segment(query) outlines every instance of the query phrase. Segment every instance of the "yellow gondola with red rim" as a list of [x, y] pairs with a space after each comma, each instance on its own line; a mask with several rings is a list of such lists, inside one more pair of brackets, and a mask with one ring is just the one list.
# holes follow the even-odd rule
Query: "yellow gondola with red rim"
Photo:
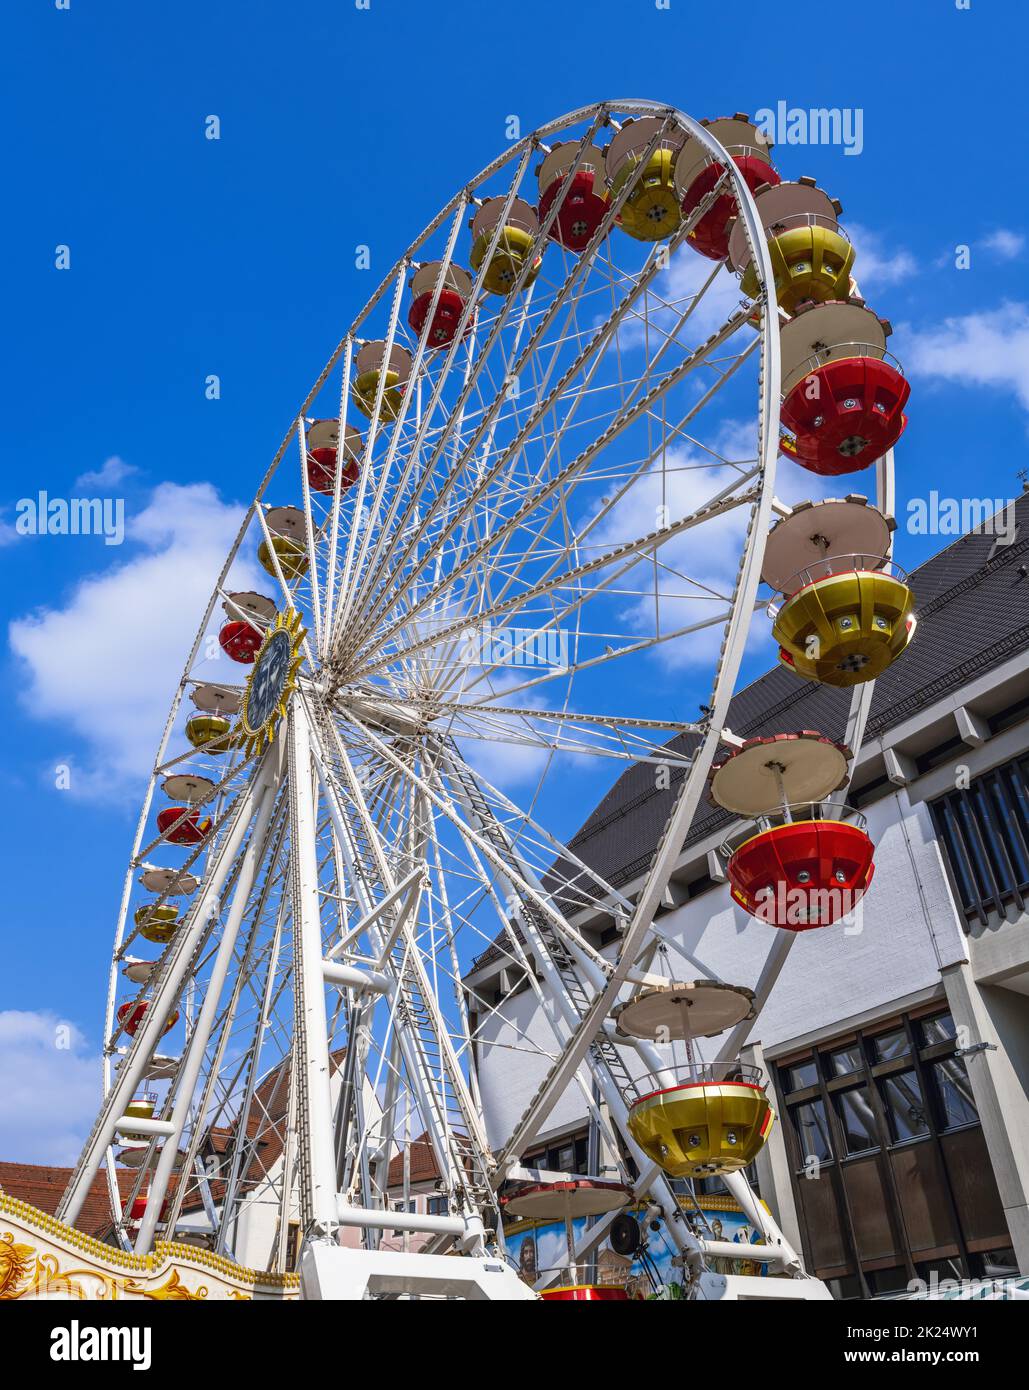
[[635, 239], [646, 242], [660, 241], [672, 236], [682, 223], [681, 198], [675, 183], [675, 164], [686, 137], [683, 129], [658, 117], [645, 117], [638, 120], [627, 120], [606, 149], [605, 165], [613, 199], [617, 198], [628, 185], [630, 190], [617, 216], [620, 227]]
[[[780, 184], [762, 190], [754, 200], [765, 229], [779, 307], [791, 315], [802, 302], [846, 299], [851, 291], [851, 272], [856, 252], [839, 224], [840, 204], [808, 179]], [[730, 233], [728, 256], [733, 269], [741, 273], [741, 288], [751, 299], [757, 295], [759, 287], [743, 222], [738, 218]]]
[[630, 1107], [628, 1125], [640, 1148], [669, 1175], [677, 1178], [713, 1176], [742, 1169], [752, 1163], [768, 1137], [774, 1117], [759, 1069], [736, 1063], [722, 1064], [694, 1064], [677, 1070], [674, 1083], [643, 1094]]

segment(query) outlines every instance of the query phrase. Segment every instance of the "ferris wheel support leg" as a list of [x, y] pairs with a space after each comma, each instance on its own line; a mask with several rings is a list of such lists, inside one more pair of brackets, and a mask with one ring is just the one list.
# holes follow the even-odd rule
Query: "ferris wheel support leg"
[[743, 1210], [751, 1224], [762, 1234], [768, 1246], [774, 1247], [778, 1252], [777, 1261], [786, 1273], [796, 1276], [803, 1276], [804, 1272], [802, 1261], [769, 1211], [762, 1206], [755, 1196], [744, 1173], [740, 1172], [722, 1173], [722, 1181]]
[[[468, 1187], [466, 1143], [474, 1150], [478, 1176], [482, 1180], [490, 1167], [487, 1157], [488, 1144], [481, 1116], [475, 1110], [449, 1032], [412, 937], [410, 925], [405, 921], [397, 932], [393, 949], [387, 950], [388, 924], [369, 925], [368, 934], [375, 956], [384, 963], [401, 994], [414, 989], [427, 1016], [434, 1050], [446, 1069], [447, 1081], [462, 1117], [466, 1137], [460, 1147], [455, 1139], [445, 1104], [440, 1104], [431, 1064], [425, 1050], [425, 1040], [417, 1028], [398, 1019], [395, 1025], [410, 1085], [444, 1179], [453, 1190]], [[325, 796], [325, 805], [345, 861], [354, 876], [354, 886], [362, 911], [370, 923], [373, 903], [366, 877], [371, 872], [388, 893], [397, 887], [390, 865], [375, 845], [375, 826], [361, 785], [339, 736], [331, 726], [326, 727], [335, 768], [343, 778], [342, 786], [327, 772], [315, 730], [314, 760]], [[353, 828], [348, 824], [340, 794], [344, 790], [373, 860], [372, 865], [362, 867]]]
[[150, 1247], [177, 1155], [180, 1141], [188, 1118], [226, 978], [233, 961], [238, 933], [265, 848], [265, 842], [275, 804], [271, 783], [280, 775], [280, 747], [271, 751], [270, 778], [258, 794], [254, 826], [238, 874], [230, 907], [204, 994], [204, 998], [179, 1071], [170, 1131], [165, 1138], [150, 1187], [146, 1206], [135, 1242], [136, 1254], [146, 1253]]
[[331, 1075], [323, 972], [315, 809], [312, 782], [311, 738], [307, 714], [301, 699], [292, 699], [289, 716], [289, 778], [292, 819], [291, 866], [295, 963], [295, 1030], [301, 1170], [301, 1225], [305, 1232], [328, 1236], [336, 1230], [336, 1168], [330, 1080]]
[[230, 829], [216, 853], [211, 872], [192, 909], [186, 929], [176, 934], [165, 969], [157, 984], [150, 1009], [113, 1081], [91, 1136], [85, 1146], [58, 1209], [58, 1219], [74, 1226], [89, 1193], [106, 1150], [115, 1140], [118, 1124], [145, 1074], [146, 1067], [159, 1042], [167, 1015], [179, 999], [196, 943], [204, 931], [253, 818], [258, 798], [269, 781], [274, 755], [267, 757], [253, 784], [237, 808]]

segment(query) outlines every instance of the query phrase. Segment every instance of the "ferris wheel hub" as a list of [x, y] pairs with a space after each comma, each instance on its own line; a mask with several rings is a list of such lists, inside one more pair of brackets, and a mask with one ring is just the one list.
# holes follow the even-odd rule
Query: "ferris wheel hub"
[[425, 733], [431, 715], [426, 707], [417, 703], [385, 697], [375, 696], [364, 690], [344, 688], [335, 693], [335, 705], [343, 715], [349, 714], [376, 732], [393, 735], [419, 736]]

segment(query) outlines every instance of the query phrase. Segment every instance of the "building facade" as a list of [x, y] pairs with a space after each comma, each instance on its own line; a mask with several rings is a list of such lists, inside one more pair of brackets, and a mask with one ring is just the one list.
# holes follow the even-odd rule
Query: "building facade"
[[[1017, 528], [998, 536], [988, 526], [958, 539], [912, 574], [920, 625], [909, 651], [879, 679], [847, 800], [865, 815], [875, 849], [875, 881], [851, 917], [833, 927], [799, 933], [742, 1057], [767, 1074], [778, 1120], [752, 1174], [760, 1192], [807, 1264], [840, 1297], [867, 1297], [909, 1289], [920, 1279], [995, 1277], [1029, 1270], [1029, 499], [1016, 502]], [[702, 801], [655, 926], [661, 942], [652, 970], [678, 981], [707, 976], [753, 988], [778, 930], [748, 916], [730, 897], [717, 847], [734, 826], [730, 815]], [[493, 1142], [505, 1139], [543, 1077], [546, 1063], [530, 1046], [553, 1051], [554, 1039], [517, 967], [498, 942], [480, 957], [465, 980], [470, 1011], [477, 1016], [479, 1078]], [[637, 765], [622, 776], [570, 843], [575, 853], [630, 899], [640, 887], [675, 792], [657, 786], [652, 765]], [[850, 693], [806, 683], [780, 667], [737, 694], [727, 724], [741, 738], [807, 729], [843, 738]], [[585, 1105], [570, 1089], [540, 1136], [540, 1166], [586, 1171], [589, 1160]], [[600, 950], [616, 950], [615, 918], [584, 910], [570, 919]], [[701, 1059], [714, 1058], [716, 1040], [697, 1046]]]

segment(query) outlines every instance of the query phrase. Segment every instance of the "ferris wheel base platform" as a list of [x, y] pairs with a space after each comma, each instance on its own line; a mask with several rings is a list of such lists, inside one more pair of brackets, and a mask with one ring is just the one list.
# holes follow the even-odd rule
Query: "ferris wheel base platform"
[[484, 1257], [376, 1251], [346, 1248], [329, 1241], [311, 1241], [302, 1250], [299, 1265], [301, 1300], [356, 1300], [383, 1295], [448, 1298], [476, 1301], [537, 1301], [539, 1296], [500, 1260]]
[[739, 1300], [786, 1301], [832, 1301], [832, 1296], [827, 1287], [821, 1280], [812, 1277], [794, 1278], [745, 1275], [726, 1275], [706, 1271], [699, 1276], [693, 1297], [699, 1301], [735, 1301]]

